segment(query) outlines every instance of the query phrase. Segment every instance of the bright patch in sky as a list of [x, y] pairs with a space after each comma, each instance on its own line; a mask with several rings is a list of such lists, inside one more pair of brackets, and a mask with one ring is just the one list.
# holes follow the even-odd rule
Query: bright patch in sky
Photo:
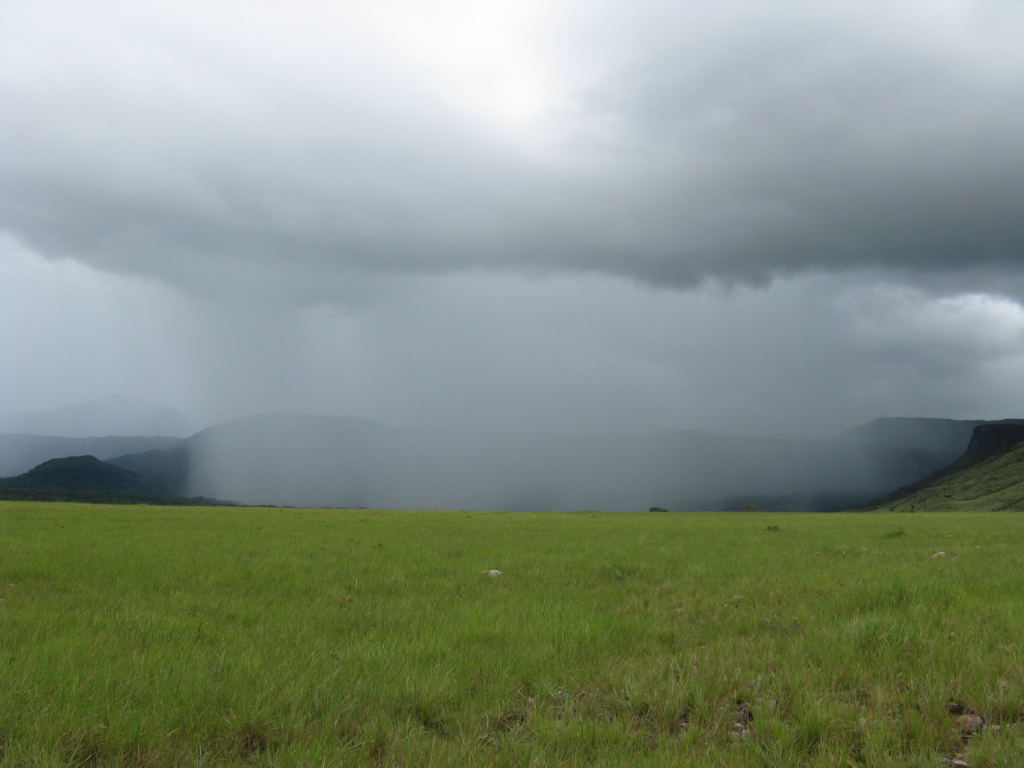
[[548, 104], [552, 75], [537, 44], [540, 23], [542, 19], [541, 5], [521, 0], [472, 3], [455, 1], [424, 3], [407, 0], [377, 0], [364, 5], [364, 12], [371, 26], [396, 52], [426, 74], [450, 104], [514, 136], [528, 132], [542, 116]]

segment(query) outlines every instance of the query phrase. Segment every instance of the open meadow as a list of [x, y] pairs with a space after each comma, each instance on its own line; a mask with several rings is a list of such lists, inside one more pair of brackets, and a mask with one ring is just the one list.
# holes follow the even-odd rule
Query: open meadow
[[114, 506], [9, 502], [0, 505], [0, 766], [639, 766], [945, 766], [1019, 766], [1024, 757], [1024, 517], [1017, 514], [511, 513]]

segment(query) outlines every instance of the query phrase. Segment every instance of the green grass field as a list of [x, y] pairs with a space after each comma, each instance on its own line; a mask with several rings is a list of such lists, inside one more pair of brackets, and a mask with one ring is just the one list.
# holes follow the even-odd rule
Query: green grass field
[[[655, 514], [410, 512], [114, 506], [6, 502], [0, 508], [0, 766], [333, 766], [346, 765], [465, 766], [940, 766], [958, 754], [971, 766], [1020, 766], [1024, 756], [1024, 517], [1008, 513], [938, 514]], [[985, 729], [965, 740], [950, 706], [985, 717]]]

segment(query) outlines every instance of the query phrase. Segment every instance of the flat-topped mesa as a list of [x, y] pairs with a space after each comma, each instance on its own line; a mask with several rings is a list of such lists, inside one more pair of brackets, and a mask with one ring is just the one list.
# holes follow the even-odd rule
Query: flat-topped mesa
[[988, 423], [977, 426], [974, 430], [964, 456], [976, 462], [982, 461], [1002, 454], [1010, 450], [1019, 444], [1024, 443], [1024, 424], [1016, 423]]

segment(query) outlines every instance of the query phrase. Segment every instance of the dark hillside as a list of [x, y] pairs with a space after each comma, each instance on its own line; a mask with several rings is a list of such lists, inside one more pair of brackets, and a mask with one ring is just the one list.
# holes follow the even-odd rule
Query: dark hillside
[[185, 481], [188, 475], [189, 453], [183, 444], [182, 446], [165, 449], [157, 449], [118, 456], [107, 460], [107, 464], [141, 474], [173, 481], [183, 493], [185, 489]]
[[982, 461], [1005, 453], [1024, 441], [1024, 424], [1009, 421], [987, 423], [976, 427], [964, 455], [976, 461]]
[[170, 437], [54, 437], [41, 435], [0, 433], [0, 477], [8, 477], [21, 474], [49, 459], [72, 456], [91, 455], [103, 460], [127, 454], [157, 449], [165, 449], [182, 445], [182, 439]]
[[163, 478], [144, 475], [101, 461], [94, 456], [87, 455], [52, 459], [16, 477], [0, 479], [0, 499], [59, 501], [83, 501], [107, 503], [146, 503], [157, 504], [222, 503], [203, 498], [185, 499], [177, 495], [178, 485]]
[[145, 483], [145, 479], [136, 473], [110, 465], [90, 455], [50, 459], [22, 475], [7, 481], [8, 485], [58, 488], [70, 490], [94, 490], [117, 491], [136, 490]]
[[985, 423], [977, 427], [964, 454], [947, 466], [914, 483], [899, 489], [871, 506], [878, 509], [897, 511], [974, 510], [1001, 510], [1024, 509], [1024, 425], [1015, 421]]

